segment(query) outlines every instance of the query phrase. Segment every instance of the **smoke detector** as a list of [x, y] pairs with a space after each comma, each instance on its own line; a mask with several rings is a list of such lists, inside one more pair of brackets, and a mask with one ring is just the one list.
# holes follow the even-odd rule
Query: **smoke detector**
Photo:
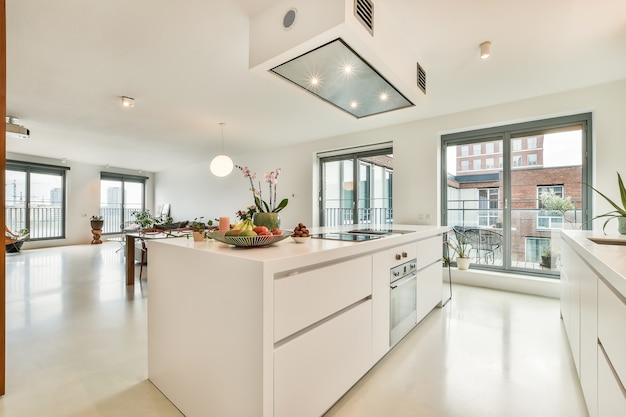
[[6, 137], [9, 138], [24, 139], [28, 139], [30, 135], [30, 130], [19, 124], [19, 120], [17, 118], [10, 116], [6, 116]]

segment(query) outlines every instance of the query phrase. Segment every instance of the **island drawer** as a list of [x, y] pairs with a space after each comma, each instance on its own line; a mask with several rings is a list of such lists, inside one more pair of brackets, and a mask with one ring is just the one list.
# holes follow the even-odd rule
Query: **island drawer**
[[368, 300], [358, 304], [276, 348], [274, 352], [274, 417], [317, 417], [321, 415], [354, 384], [364, 375], [372, 364], [371, 359], [371, 339], [372, 301]]
[[296, 271], [285, 277], [277, 278], [274, 282], [274, 342], [278, 341], [311, 325], [371, 295], [372, 291], [372, 263], [371, 256], [366, 256], [318, 268], [312, 270]]
[[432, 264], [432, 263], [442, 259], [443, 249], [443, 239], [441, 235], [425, 239], [417, 242], [417, 270], [419, 270]]
[[623, 385], [626, 385], [626, 351], [626, 317], [626, 301], [623, 296], [619, 296], [600, 279], [598, 287], [598, 338], [604, 349], [618, 377]]

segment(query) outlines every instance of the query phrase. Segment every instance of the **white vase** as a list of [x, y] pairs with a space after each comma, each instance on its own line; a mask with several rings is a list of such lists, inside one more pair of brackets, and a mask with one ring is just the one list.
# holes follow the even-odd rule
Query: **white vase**
[[469, 268], [470, 264], [470, 258], [465, 258], [457, 257], [456, 262], [457, 262], [457, 266], [459, 270], [466, 270]]

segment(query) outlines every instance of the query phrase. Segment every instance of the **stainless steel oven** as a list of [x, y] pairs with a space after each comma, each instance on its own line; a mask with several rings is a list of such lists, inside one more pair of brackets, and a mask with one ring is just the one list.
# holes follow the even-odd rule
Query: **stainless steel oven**
[[416, 258], [407, 262], [392, 268], [390, 272], [390, 346], [393, 346], [407, 334], [417, 323], [417, 283]]

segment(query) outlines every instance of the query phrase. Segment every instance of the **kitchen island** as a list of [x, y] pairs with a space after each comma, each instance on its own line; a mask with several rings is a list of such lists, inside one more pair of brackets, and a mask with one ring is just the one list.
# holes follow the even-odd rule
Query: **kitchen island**
[[212, 416], [247, 417], [314, 417], [322, 415], [390, 350], [390, 268], [410, 262], [417, 274], [415, 323], [442, 302], [442, 235], [448, 227], [396, 225], [392, 229], [408, 233], [392, 233], [384, 237], [361, 242], [315, 239], [301, 245], [288, 239], [267, 247], [253, 248], [238, 248], [214, 241], [195, 242], [189, 239], [150, 241], [148, 324], [148, 378], [188, 417]]
[[561, 313], [576, 368], [590, 417], [626, 416], [626, 236], [607, 236], [598, 231], [569, 231], [562, 231], [561, 253]]

